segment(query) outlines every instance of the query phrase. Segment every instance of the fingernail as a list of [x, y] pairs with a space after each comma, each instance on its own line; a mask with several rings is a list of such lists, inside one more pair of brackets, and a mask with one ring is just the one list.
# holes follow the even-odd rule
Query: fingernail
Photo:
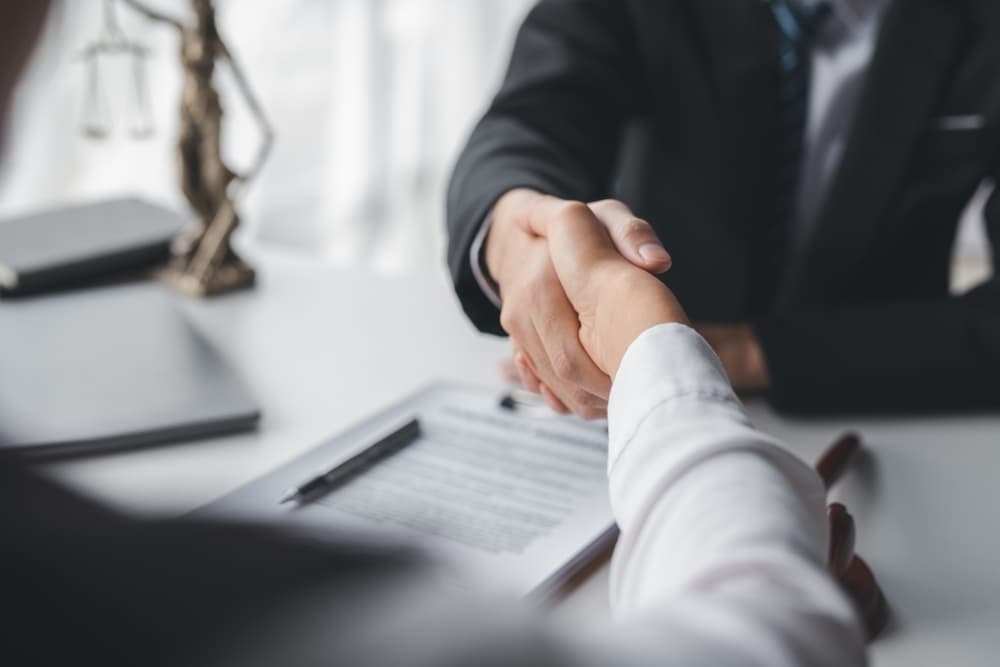
[[670, 257], [663, 247], [654, 243], [646, 243], [639, 247], [638, 252], [644, 261], [651, 264], [661, 263], [670, 261]]

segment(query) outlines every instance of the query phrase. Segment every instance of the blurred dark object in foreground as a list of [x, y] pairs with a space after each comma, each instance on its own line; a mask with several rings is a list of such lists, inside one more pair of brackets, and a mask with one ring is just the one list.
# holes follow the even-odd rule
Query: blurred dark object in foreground
[[263, 529], [173, 521], [141, 521], [107, 510], [0, 455], [0, 530], [4, 536], [4, 552], [0, 559], [0, 610], [7, 624], [0, 647], [0, 665], [56, 665], [60, 664], [164, 666], [218, 664], [265, 629], [278, 627], [282, 618], [315, 597], [328, 600], [330, 629], [349, 626], [350, 612], [357, 612], [358, 590], [371, 591], [376, 579], [388, 585], [413, 564], [401, 552], [344, 543], [335, 551]]

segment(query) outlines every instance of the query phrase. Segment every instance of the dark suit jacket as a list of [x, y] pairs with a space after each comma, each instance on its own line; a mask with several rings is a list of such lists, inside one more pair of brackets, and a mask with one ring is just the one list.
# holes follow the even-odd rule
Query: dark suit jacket
[[[544, 0], [530, 13], [520, 32], [505, 82], [457, 163], [448, 198], [449, 266], [465, 311], [480, 329], [501, 335], [497, 310], [482, 294], [471, 273], [468, 256], [474, 233], [498, 197], [513, 187], [526, 186], [561, 197], [589, 201], [616, 195], [653, 224], [676, 263], [665, 278], [695, 321], [752, 322], [760, 339], [774, 380], [770, 398], [779, 409], [810, 412], [993, 409], [1000, 407], [1000, 283], [996, 279], [958, 298], [948, 295], [951, 252], [960, 214], [982, 181], [1000, 175], [1000, 3], [995, 0], [896, 0], [887, 10], [843, 160], [808, 246], [790, 262], [781, 285], [758, 299], [765, 269], [778, 245], [764, 235], [774, 211], [779, 83], [773, 20], [761, 0]], [[942, 116], [984, 115], [983, 128], [948, 132], [937, 125]], [[994, 249], [1000, 242], [1000, 197], [994, 195], [986, 210]]]

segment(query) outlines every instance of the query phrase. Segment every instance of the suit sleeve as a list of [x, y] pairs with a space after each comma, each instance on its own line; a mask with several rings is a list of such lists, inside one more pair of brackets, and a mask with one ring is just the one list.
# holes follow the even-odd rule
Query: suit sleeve
[[[755, 326], [773, 379], [769, 398], [778, 410], [801, 413], [860, 412], [896, 412], [901, 413], [1000, 410], [1000, 281], [995, 272], [991, 279], [962, 296], [931, 301], [835, 307], [768, 317]], [[993, 194], [986, 207], [985, 215], [994, 257], [1000, 257], [1000, 189]]]
[[455, 287], [467, 315], [480, 330], [502, 335], [498, 309], [482, 292], [473, 275], [469, 257], [474, 237], [498, 198], [513, 188], [526, 187], [564, 198], [588, 201], [608, 196], [625, 118], [638, 105], [636, 80], [640, 76], [627, 5], [619, 0], [543, 0], [531, 11], [520, 29], [504, 83], [488, 110], [474, 130], [455, 167], [447, 197], [448, 264]]

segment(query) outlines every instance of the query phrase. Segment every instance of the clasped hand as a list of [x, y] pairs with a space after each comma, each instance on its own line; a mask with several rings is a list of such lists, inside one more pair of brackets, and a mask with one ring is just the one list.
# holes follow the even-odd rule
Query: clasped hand
[[[486, 264], [499, 285], [502, 304], [500, 322], [512, 341], [516, 370], [525, 387], [544, 396], [553, 410], [592, 419], [605, 416], [611, 383], [628, 346], [647, 328], [665, 322], [689, 323], [686, 314], [671, 291], [655, 275], [669, 270], [672, 261], [649, 224], [635, 216], [626, 205], [613, 199], [589, 204], [563, 200], [520, 188], [504, 195], [495, 206], [486, 247]], [[714, 325], [702, 329], [733, 376], [733, 369], [754, 366], [747, 351], [757, 346], [748, 327]]]
[[687, 316], [671, 292], [652, 273], [668, 270], [671, 260], [648, 225], [634, 217], [625, 205], [611, 200], [589, 205], [561, 200], [527, 190], [514, 190], [497, 203], [487, 245], [487, 263], [501, 290], [501, 324], [512, 340], [515, 364], [526, 387], [543, 395], [556, 412], [572, 412], [589, 419], [605, 415], [612, 379], [629, 344], [645, 329], [662, 322], [687, 322]]

